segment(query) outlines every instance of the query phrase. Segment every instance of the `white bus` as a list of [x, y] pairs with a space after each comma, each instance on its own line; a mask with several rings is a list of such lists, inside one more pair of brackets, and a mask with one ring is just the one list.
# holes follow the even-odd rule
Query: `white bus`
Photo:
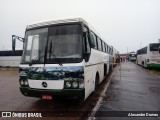
[[23, 95], [33, 97], [40, 97], [44, 99], [52, 99], [53, 96], [58, 96], [75, 97], [81, 100], [85, 100], [92, 92], [96, 90], [97, 85], [101, 83], [105, 76], [109, 74], [109, 57], [111, 53], [111, 47], [105, 43], [102, 39], [88, 23], [81, 18], [76, 18], [72, 19], [57, 20], [53, 21], [43, 22], [27, 25], [26, 32], [24, 40], [24, 47], [21, 64], [20, 65], [20, 77], [19, 81], [20, 85], [20, 90]]
[[137, 50], [137, 64], [138, 64], [144, 67], [151, 68], [160, 68], [160, 43], [152, 43], [147, 46], [141, 49]]

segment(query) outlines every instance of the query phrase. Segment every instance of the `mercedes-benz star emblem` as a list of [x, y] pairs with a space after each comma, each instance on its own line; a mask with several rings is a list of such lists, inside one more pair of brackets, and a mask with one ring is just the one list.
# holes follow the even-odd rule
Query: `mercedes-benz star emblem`
[[42, 85], [45, 89], [47, 87], [47, 83], [46, 82], [42, 82]]

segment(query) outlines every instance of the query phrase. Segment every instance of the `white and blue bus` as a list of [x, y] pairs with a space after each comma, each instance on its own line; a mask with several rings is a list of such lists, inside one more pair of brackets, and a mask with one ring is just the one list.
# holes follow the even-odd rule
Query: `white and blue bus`
[[137, 64], [138, 64], [146, 68], [156, 68], [160, 69], [160, 43], [152, 43], [147, 46], [138, 50], [137, 51]]
[[104, 42], [100, 36], [95, 31], [86, 21], [81, 18], [76, 18], [72, 19], [54, 20], [52, 21], [42, 22], [28, 25], [26, 29], [24, 41], [24, 48], [22, 58], [19, 69], [19, 75], [20, 90], [23, 95], [33, 97], [40, 97], [44, 99], [51, 99], [56, 96], [77, 97], [78, 99], [85, 100], [92, 92], [96, 90], [97, 85], [101, 83], [105, 76], [109, 74], [111, 60], [109, 59], [112, 51], [110, 46]]

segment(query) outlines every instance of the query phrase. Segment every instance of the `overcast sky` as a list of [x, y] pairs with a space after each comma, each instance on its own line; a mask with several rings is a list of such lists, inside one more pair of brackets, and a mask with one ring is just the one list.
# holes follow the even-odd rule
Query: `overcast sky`
[[[160, 39], [160, 0], [1, 0], [0, 3], [0, 50], [7, 49], [11, 49], [11, 35], [14, 34], [24, 37], [25, 29], [26, 25], [33, 22], [51, 19], [64, 18], [75, 16], [80, 16], [86, 20], [104, 39], [108, 43], [113, 46], [122, 53], [127, 52], [127, 47], [129, 52], [135, 51], [141, 47], [143, 47], [150, 43], [158, 42], [158, 39]], [[18, 42], [17, 45], [18, 48], [22, 48], [22, 43]]]

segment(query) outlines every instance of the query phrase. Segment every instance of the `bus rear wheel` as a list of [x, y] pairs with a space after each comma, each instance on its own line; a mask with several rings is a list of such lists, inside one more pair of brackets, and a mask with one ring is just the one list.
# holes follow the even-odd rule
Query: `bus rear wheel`
[[104, 65], [104, 77], [107, 76], [107, 65]]
[[142, 66], [144, 69], [144, 61], [142, 61]]

